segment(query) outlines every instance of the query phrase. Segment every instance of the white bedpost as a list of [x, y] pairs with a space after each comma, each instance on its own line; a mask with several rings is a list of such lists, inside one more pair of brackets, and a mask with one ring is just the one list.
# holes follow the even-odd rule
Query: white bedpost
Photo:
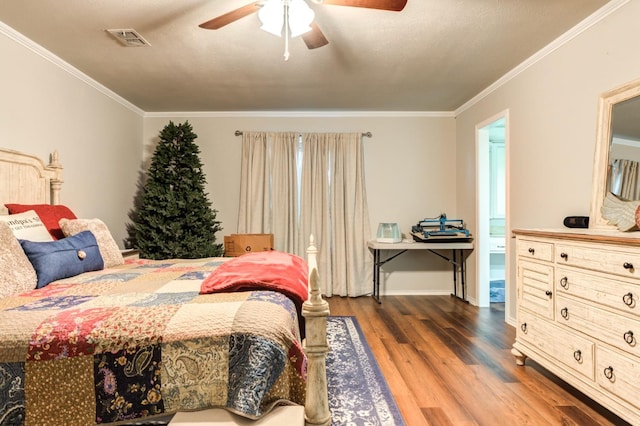
[[329, 426], [331, 422], [331, 415], [329, 409], [326, 370], [326, 356], [329, 350], [327, 339], [327, 318], [329, 314], [329, 305], [322, 297], [319, 286], [316, 256], [317, 250], [314, 244], [314, 238], [311, 234], [309, 247], [307, 251], [307, 258], [309, 269], [309, 295], [302, 308], [302, 314], [305, 318], [305, 327], [306, 335], [302, 345], [307, 356], [307, 386], [305, 406], [305, 422], [306, 426], [315, 425]]
[[59, 161], [59, 155], [57, 150], [51, 154], [51, 158], [50, 162], [46, 168], [47, 170], [51, 170], [53, 174], [50, 178], [51, 197], [50, 204], [55, 205], [60, 204], [60, 192], [63, 181], [62, 174], [63, 168]]

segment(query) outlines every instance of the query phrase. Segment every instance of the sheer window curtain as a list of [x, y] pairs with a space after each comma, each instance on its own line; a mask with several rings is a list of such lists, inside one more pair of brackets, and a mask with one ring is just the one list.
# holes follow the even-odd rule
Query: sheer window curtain
[[366, 244], [370, 236], [370, 229], [364, 177], [364, 160], [361, 133], [310, 133], [299, 136], [294, 133], [273, 133], [252, 132], [243, 134], [240, 207], [238, 233], [273, 233], [276, 249], [305, 256], [309, 235], [314, 235], [318, 252], [318, 264], [322, 290], [325, 295], [356, 296], [370, 293], [372, 278], [372, 258]]
[[243, 132], [242, 148], [240, 204], [238, 219], [238, 233], [274, 233], [274, 245], [277, 250], [295, 253], [297, 237], [297, 220], [298, 190], [296, 158], [298, 149], [298, 135], [294, 133]]
[[610, 192], [619, 197], [625, 200], [640, 200], [640, 181], [638, 168], [640, 163], [632, 160], [622, 159], [615, 159], [611, 167], [609, 180], [610, 184]]

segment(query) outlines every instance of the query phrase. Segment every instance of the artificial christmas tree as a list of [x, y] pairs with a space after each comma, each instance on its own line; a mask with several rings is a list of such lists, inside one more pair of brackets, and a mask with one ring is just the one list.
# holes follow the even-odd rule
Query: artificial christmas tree
[[186, 258], [195, 258], [223, 256], [223, 245], [216, 243], [216, 233], [222, 229], [216, 218], [217, 210], [213, 209], [205, 191], [206, 180], [199, 156], [199, 148], [194, 141], [197, 137], [188, 121], [183, 124], [168, 123], [160, 133], [160, 141], [156, 148], [143, 186], [139, 205], [129, 214], [134, 223], [129, 228], [129, 244], [140, 251], [140, 257], [151, 259]]

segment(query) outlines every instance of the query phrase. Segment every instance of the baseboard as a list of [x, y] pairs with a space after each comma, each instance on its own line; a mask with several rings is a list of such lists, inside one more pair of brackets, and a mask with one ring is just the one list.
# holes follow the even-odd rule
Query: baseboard
[[452, 293], [453, 289], [449, 290], [395, 290], [397, 291], [391, 290], [385, 291], [381, 293], [381, 296], [436, 296], [449, 295]]

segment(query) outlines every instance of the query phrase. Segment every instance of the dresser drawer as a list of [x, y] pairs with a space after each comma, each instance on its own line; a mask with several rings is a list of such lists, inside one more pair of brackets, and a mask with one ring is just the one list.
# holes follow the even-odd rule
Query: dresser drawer
[[558, 295], [556, 295], [556, 322], [565, 325], [629, 353], [640, 356], [640, 345], [638, 341], [640, 337], [640, 321], [607, 311], [585, 303]]
[[553, 244], [539, 241], [523, 239], [517, 239], [516, 246], [517, 255], [525, 258], [536, 259], [551, 262], [553, 259]]
[[604, 347], [598, 346], [597, 353], [596, 382], [603, 388], [638, 408], [640, 408], [640, 381], [640, 364], [639, 360], [608, 349]]
[[629, 313], [640, 316], [640, 283], [635, 283], [618, 279], [613, 279], [606, 275], [593, 272], [591, 273], [572, 268], [564, 268], [558, 267], [554, 273], [556, 294], [567, 294], [589, 300], [601, 305], [607, 306], [623, 312]]
[[564, 244], [560, 243], [556, 245], [555, 256], [555, 261], [557, 265], [562, 266], [566, 265], [578, 267], [606, 273], [611, 273], [625, 277], [640, 278], [640, 251], [634, 248], [627, 248], [623, 249], [616, 246], [611, 247]]
[[518, 264], [518, 306], [536, 313], [549, 319], [553, 319], [553, 267], [550, 265], [522, 260]]
[[575, 372], [588, 379], [594, 380], [594, 343], [577, 335], [573, 332], [565, 330], [549, 321], [526, 312], [519, 312], [518, 319], [517, 339], [523, 343], [533, 346], [569, 367]]

